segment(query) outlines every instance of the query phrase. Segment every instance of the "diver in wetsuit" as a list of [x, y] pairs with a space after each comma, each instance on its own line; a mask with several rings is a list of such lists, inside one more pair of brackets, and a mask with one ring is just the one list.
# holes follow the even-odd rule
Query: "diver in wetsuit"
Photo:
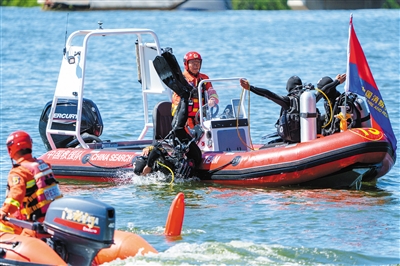
[[[245, 79], [241, 79], [240, 82], [241, 85], [244, 89], [249, 90], [260, 96], [264, 97], [276, 103], [281, 106], [284, 110], [286, 110], [290, 109], [290, 100], [289, 96], [283, 96], [276, 94], [273, 92], [267, 89], [260, 88], [250, 85], [250, 83]], [[288, 79], [286, 88], [288, 92], [288, 94], [290, 94], [294, 93], [296, 89], [302, 88], [302, 83], [301, 79], [297, 76], [293, 76]]]
[[[286, 87], [288, 95], [280, 96], [266, 89], [251, 86], [247, 80], [243, 79], [240, 80], [240, 84], [244, 89], [249, 90], [260, 96], [264, 97], [271, 100], [281, 106], [280, 118], [278, 120], [276, 124], [278, 131], [278, 135], [285, 141], [291, 143], [300, 141], [300, 113], [299, 115], [300, 107], [299, 98], [304, 89], [308, 88], [313, 89], [311, 84], [303, 86], [301, 79], [297, 76], [293, 76], [288, 79]], [[336, 87], [341, 84], [346, 80], [346, 74], [338, 74], [334, 81], [329, 77], [324, 77], [317, 82], [318, 89], [316, 93], [316, 103], [323, 97], [323, 93], [326, 94], [330, 102], [334, 102], [338, 94]], [[317, 132], [321, 133], [322, 123], [326, 116], [322, 118], [318, 118], [318, 127]], [[316, 113], [320, 113], [318, 109]], [[325, 109], [327, 109], [326, 104], [325, 105]]]
[[[161, 164], [168, 167], [177, 174], [186, 175], [192, 175], [194, 170], [198, 168], [202, 159], [202, 155], [201, 151], [193, 139], [193, 137], [189, 135], [185, 129], [185, 127], [188, 117], [188, 109], [190, 93], [192, 86], [188, 84], [183, 76], [175, 57], [170, 52], [164, 52], [161, 56], [157, 56], [154, 62], [155, 69], [164, 83], [180, 97], [180, 101], [177, 108], [177, 111], [172, 121], [172, 129], [169, 135], [173, 142], [176, 151], [183, 152], [187, 159], [180, 162], [174, 162], [174, 158], [165, 151], [159, 143], [152, 146], [146, 147], [143, 151], [142, 156], [148, 158], [142, 162], [136, 162], [135, 169], [136, 174], [140, 173], [144, 175], [150, 173], [155, 170], [158, 170], [156, 166], [158, 160], [162, 160]], [[190, 171], [187, 169], [177, 169], [184, 167], [191, 167]], [[182, 160], [182, 156], [178, 156], [178, 160]]]
[[278, 95], [272, 92], [267, 89], [260, 88], [253, 86], [245, 79], [240, 79], [240, 84], [245, 90], [249, 90], [260, 96], [264, 97], [271, 100], [281, 106], [280, 116], [276, 124], [277, 130], [278, 135], [286, 142], [293, 143], [300, 141], [300, 120], [299, 97], [303, 90], [303, 85], [301, 79], [297, 76], [293, 76], [288, 79], [286, 87], [288, 94], [284, 96]]

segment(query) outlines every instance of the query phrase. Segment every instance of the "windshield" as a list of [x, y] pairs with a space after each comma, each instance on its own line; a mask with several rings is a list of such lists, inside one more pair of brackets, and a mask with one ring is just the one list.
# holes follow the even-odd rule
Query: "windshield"
[[[202, 122], [208, 121], [227, 120], [232, 120], [243, 119], [247, 118], [248, 109], [248, 105], [247, 101], [248, 97], [248, 91], [242, 89], [239, 83], [239, 78], [230, 78], [226, 79], [211, 79], [203, 80], [199, 84], [199, 95], [201, 95], [201, 86], [206, 82], [211, 82], [213, 88], [218, 95], [218, 104], [213, 107], [209, 107], [208, 104], [201, 106], [199, 111], [197, 115]], [[205, 101], [203, 102], [207, 103], [209, 95], [206, 93], [204, 93]]]

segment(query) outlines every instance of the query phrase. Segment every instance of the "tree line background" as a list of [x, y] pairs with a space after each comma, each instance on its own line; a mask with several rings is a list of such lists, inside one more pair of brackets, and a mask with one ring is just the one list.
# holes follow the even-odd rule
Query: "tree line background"
[[[232, 0], [232, 9], [237, 10], [283, 10], [290, 9], [290, 8], [287, 4], [287, 0]], [[383, 5], [382, 8], [400, 8], [400, 0], [386, 0]]]

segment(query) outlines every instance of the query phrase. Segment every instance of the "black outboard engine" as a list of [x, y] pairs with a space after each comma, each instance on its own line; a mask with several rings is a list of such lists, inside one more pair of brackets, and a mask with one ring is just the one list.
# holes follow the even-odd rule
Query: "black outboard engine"
[[88, 198], [73, 196], [69, 196], [57, 200], [51, 203], [47, 212], [44, 223], [44, 230], [52, 236], [47, 243], [70, 265], [90, 265], [97, 254], [101, 249], [110, 247], [113, 242], [116, 218], [115, 215], [115, 210], [112, 206], [92, 198]]
[[[98, 137], [102, 134], [103, 124], [100, 113], [96, 105], [93, 101], [84, 98], [83, 100], [81, 126], [81, 133], [82, 137], [87, 144], [93, 141], [93, 140], [99, 142], [100, 140]], [[77, 100], [59, 100], [55, 111], [53, 123], [51, 129], [60, 130], [67, 130], [71, 131], [75, 130], [77, 109]], [[46, 130], [49, 114], [51, 109], [52, 101], [49, 101], [45, 106], [42, 112], [39, 123], [39, 131], [43, 142], [47, 150], [52, 150], [46, 136]], [[79, 144], [75, 141], [74, 136], [53, 134], [51, 135], [57, 148], [71, 147], [75, 144]]]

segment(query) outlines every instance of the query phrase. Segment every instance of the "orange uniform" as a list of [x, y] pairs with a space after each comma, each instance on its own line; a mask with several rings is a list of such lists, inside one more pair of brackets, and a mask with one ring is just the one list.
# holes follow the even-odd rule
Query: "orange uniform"
[[[188, 119], [187, 124], [191, 129], [197, 123], [194, 118], [200, 106], [199, 103], [199, 96], [195, 97], [191, 97], [188, 108]], [[207, 98], [209, 99], [214, 98], [216, 105], [219, 102], [217, 93], [213, 88], [211, 82], [206, 82], [203, 84], [202, 95], [202, 105], [206, 104], [205, 103], [205, 92], [207, 92]], [[197, 89], [198, 84], [203, 80], [210, 78], [205, 74], [199, 73], [195, 76], [191, 75], [186, 69], [183, 73], [183, 75], [190, 85]], [[174, 115], [180, 100], [180, 97], [174, 92], [172, 96], [172, 115]]]
[[[22, 220], [32, 220], [34, 215], [37, 221], [44, 221], [44, 216], [51, 201], [62, 196], [58, 186], [57, 182], [54, 178], [50, 165], [41, 160], [32, 157], [30, 153], [22, 156], [16, 161], [17, 165], [10, 170], [8, 178], [6, 198], [1, 209], [5, 213], [10, 217]], [[0, 221], [0, 231], [11, 233], [35, 236], [33, 231], [21, 228], [7, 221]], [[46, 182], [43, 181], [45, 177]]]

